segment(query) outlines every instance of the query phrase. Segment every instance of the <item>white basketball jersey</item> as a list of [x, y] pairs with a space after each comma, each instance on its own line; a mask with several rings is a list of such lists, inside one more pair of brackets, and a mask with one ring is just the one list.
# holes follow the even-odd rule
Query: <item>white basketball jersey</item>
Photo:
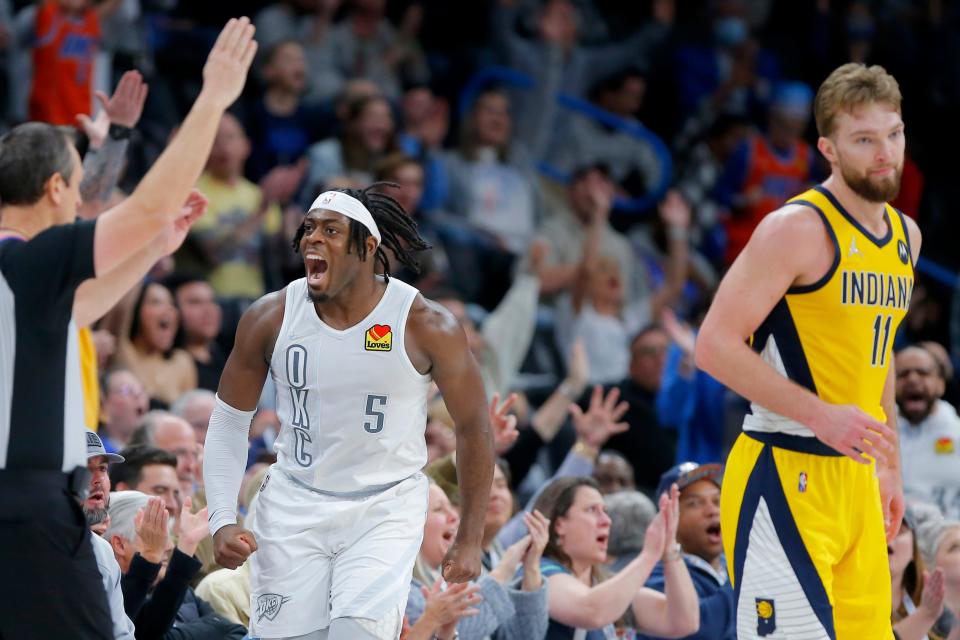
[[419, 291], [401, 281], [390, 279], [380, 302], [362, 322], [343, 330], [332, 329], [321, 320], [307, 294], [306, 279], [300, 279], [287, 286], [284, 317], [271, 362], [271, 374], [277, 388], [277, 409], [282, 427], [276, 443], [278, 466], [295, 480], [317, 490], [340, 495], [363, 494], [400, 481], [421, 470], [428, 460], [425, 439], [426, 403], [431, 377], [418, 372], [406, 354], [404, 338], [408, 312]]

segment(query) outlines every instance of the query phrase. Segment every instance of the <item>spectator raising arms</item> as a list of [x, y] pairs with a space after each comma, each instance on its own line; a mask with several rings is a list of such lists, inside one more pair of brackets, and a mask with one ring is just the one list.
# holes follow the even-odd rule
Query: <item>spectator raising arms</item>
[[[660, 511], [646, 531], [643, 551], [615, 575], [606, 579], [598, 569], [605, 562], [611, 521], [605, 512], [603, 499], [594, 480], [587, 478], [570, 477], [552, 481], [536, 501], [536, 508], [550, 520], [549, 539], [540, 568], [548, 583], [549, 595], [550, 627], [547, 636], [549, 640], [574, 638], [577, 629], [587, 630], [585, 638], [591, 640], [610, 637], [617, 622], [631, 606], [640, 631], [668, 638], [682, 637], [696, 631], [700, 625], [696, 593], [676, 542], [679, 491], [676, 487], [660, 498]], [[654, 567], [662, 558], [666, 582], [665, 594], [642, 586]]]

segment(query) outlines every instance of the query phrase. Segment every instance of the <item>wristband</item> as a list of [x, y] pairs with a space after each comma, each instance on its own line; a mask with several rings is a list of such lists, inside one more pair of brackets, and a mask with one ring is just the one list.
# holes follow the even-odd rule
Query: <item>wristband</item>
[[132, 128], [117, 124], [111, 124], [109, 127], [108, 134], [111, 139], [119, 141], [122, 140], [126, 140], [130, 138], [132, 133]]
[[599, 452], [597, 448], [578, 440], [572, 448], [572, 452], [573, 452], [591, 461], [595, 461]]

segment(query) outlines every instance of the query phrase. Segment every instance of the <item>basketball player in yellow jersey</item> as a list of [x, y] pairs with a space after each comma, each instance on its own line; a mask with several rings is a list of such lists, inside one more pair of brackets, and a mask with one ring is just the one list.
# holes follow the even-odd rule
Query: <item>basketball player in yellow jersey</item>
[[908, 307], [921, 237], [916, 224], [885, 203], [897, 195], [904, 158], [904, 133], [898, 84], [882, 67], [847, 64], [835, 70], [819, 88], [814, 105], [819, 150], [830, 163], [831, 177], [764, 218], [726, 276], [697, 337], [696, 364], [753, 403], [743, 430], [728, 458], [721, 501], [721, 526], [729, 571], [736, 594], [738, 638], [892, 640], [890, 581], [886, 545], [899, 529], [903, 508], [894, 400], [892, 340]]

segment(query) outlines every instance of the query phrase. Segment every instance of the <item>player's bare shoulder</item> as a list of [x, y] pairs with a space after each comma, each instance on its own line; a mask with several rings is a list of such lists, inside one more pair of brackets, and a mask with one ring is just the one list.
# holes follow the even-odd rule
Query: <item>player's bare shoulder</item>
[[418, 294], [412, 304], [407, 318], [406, 347], [409, 357], [419, 371], [424, 374], [431, 369], [436, 358], [457, 353], [467, 349], [466, 337], [462, 327], [454, 315], [442, 305]]
[[236, 343], [238, 348], [256, 350], [263, 354], [264, 358], [269, 361], [283, 321], [287, 289], [283, 289], [266, 294], [254, 302], [243, 314], [238, 326]]
[[913, 264], [916, 265], [919, 258], [922, 241], [922, 234], [917, 222], [907, 215], [903, 215], [902, 218], [906, 227], [906, 231], [910, 244]]
[[837, 256], [836, 246], [830, 229], [817, 210], [803, 204], [789, 203], [766, 216], [757, 227], [751, 238], [746, 251], [758, 261], [772, 269], [783, 269], [796, 278], [795, 284], [805, 284], [816, 281], [830, 269]]

